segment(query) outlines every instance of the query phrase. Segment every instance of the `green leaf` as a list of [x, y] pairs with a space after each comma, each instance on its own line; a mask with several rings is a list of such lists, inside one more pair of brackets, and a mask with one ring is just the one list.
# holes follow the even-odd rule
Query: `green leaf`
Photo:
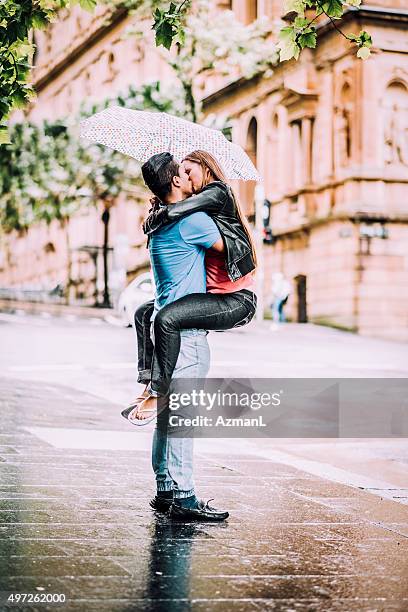
[[362, 46], [357, 52], [357, 57], [361, 59], [365, 60], [369, 58], [371, 54], [371, 52], [369, 48], [365, 46]]
[[289, 60], [293, 58], [298, 59], [300, 51], [300, 49], [296, 42], [295, 38], [296, 36], [294, 28], [291, 25], [286, 27], [282, 28], [279, 34], [279, 41], [277, 45], [279, 52], [280, 61], [285, 61]]
[[305, 2], [302, 0], [284, 0], [284, 14], [295, 12], [299, 15], [303, 17], [304, 16], [305, 8]]
[[7, 127], [2, 125], [1, 127], [0, 125], [0, 145], [7, 144], [11, 144], [11, 142]]
[[46, 28], [49, 24], [49, 18], [46, 12], [42, 11], [37, 11], [32, 14], [32, 26], [33, 28], [42, 29]]
[[341, 0], [329, 0], [323, 4], [323, 8], [326, 13], [330, 16], [334, 18], [341, 18], [343, 14], [343, 4]]
[[294, 20], [293, 25], [295, 29], [302, 29], [308, 25], [310, 23], [308, 19], [298, 17]]
[[79, 5], [80, 3], [81, 8], [89, 12], [93, 12], [97, 4], [96, 0], [79, 0]]
[[157, 28], [156, 33], [156, 39], [155, 37], [156, 46], [163, 46], [167, 49], [170, 50], [173, 40], [173, 31], [171, 25], [166, 22]]
[[314, 32], [310, 32], [302, 34], [298, 39], [298, 42], [302, 49], [306, 47], [311, 48], [315, 48], [317, 43], [317, 34], [314, 30]]
[[372, 38], [370, 34], [369, 34], [365, 31], [361, 31], [359, 35], [359, 39], [361, 40], [362, 44], [367, 44], [372, 45]]

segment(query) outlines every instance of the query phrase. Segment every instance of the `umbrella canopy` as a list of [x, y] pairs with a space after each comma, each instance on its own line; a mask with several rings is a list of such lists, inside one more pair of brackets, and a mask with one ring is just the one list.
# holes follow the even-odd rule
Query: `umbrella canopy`
[[222, 167], [227, 178], [231, 180], [235, 179], [260, 181], [261, 179], [254, 165], [242, 148], [231, 142], [218, 130], [213, 129], [161, 112], [139, 111], [116, 106], [112, 106], [80, 122], [80, 133], [81, 137], [106, 146], [132, 157], [141, 162], [147, 161], [152, 155], [163, 152], [168, 151], [179, 161], [193, 151], [198, 149], [203, 150], [213, 155]]

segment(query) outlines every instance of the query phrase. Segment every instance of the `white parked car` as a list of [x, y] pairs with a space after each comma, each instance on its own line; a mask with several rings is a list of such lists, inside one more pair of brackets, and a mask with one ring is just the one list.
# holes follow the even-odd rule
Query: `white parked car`
[[147, 272], [139, 275], [123, 290], [119, 297], [118, 304], [118, 313], [121, 321], [124, 326], [132, 326], [134, 323], [134, 314], [136, 310], [141, 304], [150, 300], [154, 299], [155, 288], [151, 272]]

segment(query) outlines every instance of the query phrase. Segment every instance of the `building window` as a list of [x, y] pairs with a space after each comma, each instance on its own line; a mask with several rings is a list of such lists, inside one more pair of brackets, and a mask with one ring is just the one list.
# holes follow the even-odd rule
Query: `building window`
[[245, 3], [245, 15], [244, 19], [246, 24], [249, 24], [256, 20], [258, 16], [258, 1], [256, 0], [246, 0]]
[[281, 178], [278, 170], [280, 161], [279, 140], [279, 117], [276, 111], [272, 120], [272, 129], [270, 137], [270, 159], [268, 155], [268, 169], [271, 173], [271, 185], [273, 194], [275, 194], [279, 191], [281, 184]]
[[290, 123], [291, 143], [291, 158], [290, 162], [291, 174], [290, 189], [297, 191], [302, 187], [303, 181], [303, 174], [304, 168], [302, 150], [302, 124], [301, 120], [295, 120]]
[[[257, 165], [257, 134], [258, 126], [256, 118], [252, 116], [248, 128], [246, 144], [245, 148], [248, 155], [255, 166]], [[255, 210], [255, 182], [251, 181], [246, 181], [244, 188], [244, 198], [246, 213], [250, 218], [250, 220], [254, 220]]]

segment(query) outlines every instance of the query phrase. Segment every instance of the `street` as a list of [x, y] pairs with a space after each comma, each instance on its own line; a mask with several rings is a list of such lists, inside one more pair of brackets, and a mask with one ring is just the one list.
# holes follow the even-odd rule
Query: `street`
[[[404, 439], [227, 439], [196, 439], [196, 482], [199, 496], [231, 511], [226, 524], [175, 524], [148, 509], [148, 501], [155, 491], [150, 462], [152, 424], [140, 430], [125, 423], [119, 412], [138, 392], [134, 330], [116, 326], [104, 319], [1, 313], [0, 317], [2, 421], [0, 439], [1, 498], [1, 584], [2, 606], [11, 593], [63, 593], [67, 598], [63, 610], [286, 610], [406, 610], [408, 606], [408, 445]], [[209, 334], [212, 377], [277, 377], [406, 378], [408, 374], [407, 344], [372, 339], [318, 326], [289, 324], [272, 331], [266, 322], [229, 332]], [[45, 603], [23, 603], [17, 609], [32, 610], [52, 609]]]

